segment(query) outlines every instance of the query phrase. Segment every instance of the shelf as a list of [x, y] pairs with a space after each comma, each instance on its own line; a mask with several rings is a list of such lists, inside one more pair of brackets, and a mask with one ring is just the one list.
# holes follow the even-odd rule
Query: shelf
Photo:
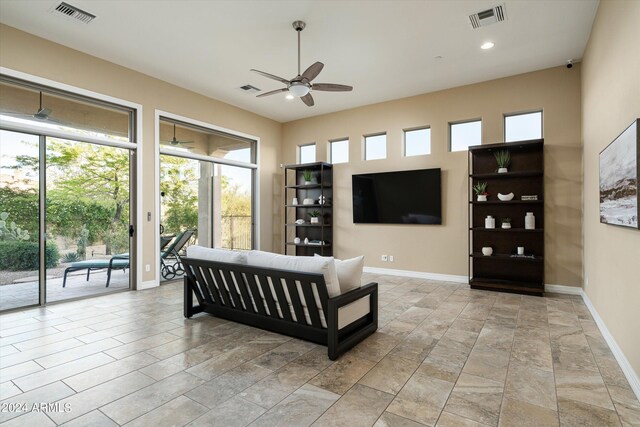
[[486, 256], [481, 253], [473, 253], [468, 256], [475, 258], [488, 259], [515, 261], [524, 262], [522, 261], [531, 262], [541, 262], [545, 259], [540, 256], [536, 256], [533, 258], [517, 257], [513, 257], [508, 254], [493, 254], [489, 256]]
[[305, 208], [311, 208], [315, 207], [326, 208], [330, 208], [333, 207], [329, 204], [312, 204], [302, 205], [303, 204], [294, 205], [288, 204], [284, 206], [286, 207]]
[[332, 227], [332, 225], [328, 224], [316, 224], [306, 223], [302, 224], [288, 223], [289, 224], [284, 224], [288, 227]]
[[470, 204], [479, 205], [485, 204], [492, 205], [506, 205], [513, 204], [511, 205], [520, 204], [536, 204], [540, 205], [543, 204], [543, 200], [518, 200], [502, 201], [498, 200], [492, 201], [479, 201], [473, 200], [475, 201], [469, 201]]
[[518, 232], [537, 233], [541, 233], [545, 230], [541, 229], [532, 229], [516, 228], [512, 228], [504, 229], [500, 227], [501, 228], [496, 228], [490, 229], [492, 228], [478, 227], [469, 228], [470, 231], [495, 232]]
[[307, 247], [329, 247], [331, 246], [330, 242], [329, 244], [321, 244], [323, 245], [317, 244], [307, 244], [301, 243], [297, 244], [293, 242], [288, 242], [285, 244], [290, 246]]
[[298, 164], [286, 165], [284, 169], [288, 169], [298, 171], [310, 170], [313, 171], [318, 171], [322, 169], [331, 169], [333, 165], [328, 163], [322, 162], [314, 162], [316, 163]]
[[544, 296], [544, 284], [541, 282], [532, 282], [513, 280], [489, 279], [491, 278], [473, 277], [475, 278], [470, 278], [469, 283], [472, 289], [496, 290], [519, 293], [523, 293], [540, 296]]
[[333, 187], [331, 185], [321, 184], [299, 184], [295, 185], [289, 185], [284, 188], [291, 189], [306, 189], [325, 188], [329, 188]]
[[469, 177], [479, 179], [508, 178], [533, 177], [539, 176], [543, 176], [543, 171], [516, 171], [518, 172], [494, 173], [470, 174]]

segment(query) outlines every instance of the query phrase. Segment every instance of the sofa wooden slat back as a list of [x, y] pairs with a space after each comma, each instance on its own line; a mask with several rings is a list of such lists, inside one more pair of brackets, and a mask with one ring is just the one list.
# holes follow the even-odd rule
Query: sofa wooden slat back
[[[329, 298], [326, 284], [322, 274], [258, 267], [243, 264], [227, 263], [182, 257], [185, 270], [184, 315], [188, 318], [199, 312], [207, 312], [216, 316], [318, 343], [328, 346], [329, 357], [333, 360], [377, 329], [377, 283], [366, 285], [359, 289], [337, 297]], [[338, 309], [366, 296], [370, 297], [369, 314], [341, 330], [338, 329]], [[198, 304], [194, 305], [193, 294]]]

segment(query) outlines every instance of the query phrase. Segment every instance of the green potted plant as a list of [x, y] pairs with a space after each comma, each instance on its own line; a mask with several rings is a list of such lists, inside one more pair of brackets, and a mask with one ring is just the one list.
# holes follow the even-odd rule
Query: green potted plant
[[498, 168], [498, 173], [504, 173], [508, 172], [508, 167], [510, 164], [511, 159], [510, 156], [510, 152], [507, 150], [499, 150], [494, 153], [494, 156], [497, 162]]
[[319, 218], [321, 214], [320, 212], [321, 211], [315, 210], [309, 213], [310, 219], [310, 223], [315, 224], [319, 223]]
[[477, 197], [477, 201], [487, 201], [487, 197], [490, 193], [486, 192], [487, 182], [477, 182], [473, 187], [473, 189]]
[[503, 218], [501, 227], [504, 229], [510, 229], [511, 227], [511, 218]]
[[304, 184], [307, 185], [312, 184], [313, 175], [311, 171], [309, 170], [304, 170], [303, 173]]

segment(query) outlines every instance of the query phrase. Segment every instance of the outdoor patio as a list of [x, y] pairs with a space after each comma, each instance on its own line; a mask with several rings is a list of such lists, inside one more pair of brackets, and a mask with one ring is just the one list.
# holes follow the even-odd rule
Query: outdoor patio
[[[87, 296], [100, 295], [129, 287], [129, 270], [117, 270], [112, 272], [109, 288], [106, 287], [107, 271], [105, 270], [91, 272], [89, 281], [86, 280], [86, 270], [68, 273], [66, 287], [62, 287], [63, 279], [61, 274], [47, 277], [47, 301], [51, 302]], [[8, 309], [37, 304], [38, 300], [38, 277], [33, 276], [20, 279], [15, 283], [7, 284], [0, 286], [0, 310]]]

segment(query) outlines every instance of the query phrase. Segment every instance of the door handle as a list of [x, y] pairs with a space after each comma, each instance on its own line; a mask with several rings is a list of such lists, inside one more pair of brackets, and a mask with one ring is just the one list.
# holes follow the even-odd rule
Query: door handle
[[129, 236], [132, 237], [133, 237], [134, 233], [134, 229], [133, 225], [129, 225]]

